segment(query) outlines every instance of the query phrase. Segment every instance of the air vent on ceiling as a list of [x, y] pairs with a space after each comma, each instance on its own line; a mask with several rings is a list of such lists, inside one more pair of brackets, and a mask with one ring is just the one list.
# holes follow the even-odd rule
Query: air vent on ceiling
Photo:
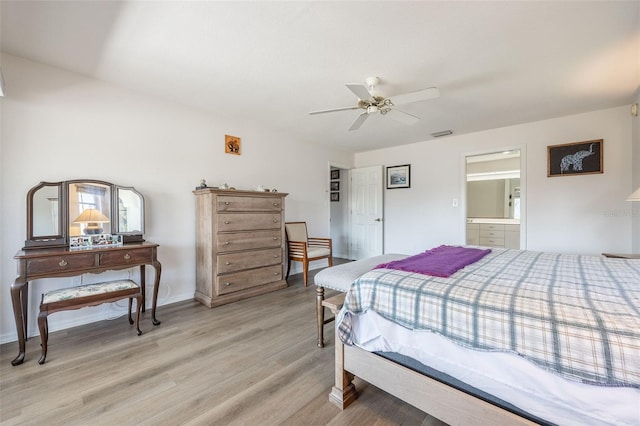
[[435, 132], [430, 135], [435, 138], [452, 135], [454, 131], [450, 130], [444, 130], [446, 131]]

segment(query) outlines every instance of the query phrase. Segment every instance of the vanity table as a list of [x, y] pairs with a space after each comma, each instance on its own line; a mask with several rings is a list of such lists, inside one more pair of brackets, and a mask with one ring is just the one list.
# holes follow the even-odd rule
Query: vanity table
[[155, 270], [152, 306], [152, 323], [158, 326], [160, 322], [156, 317], [157, 299], [162, 266], [157, 257], [158, 244], [144, 241], [144, 197], [133, 188], [96, 180], [70, 180], [59, 182], [40, 182], [27, 193], [27, 238], [24, 246], [14, 257], [18, 263], [18, 275], [11, 287], [11, 297], [18, 340], [19, 352], [12, 365], [22, 364], [25, 356], [25, 343], [27, 338], [29, 289], [31, 281], [46, 278], [60, 278], [77, 276], [88, 273], [99, 273], [109, 270], [120, 270], [135, 267], [139, 268], [139, 284], [142, 295], [141, 311], [145, 311], [145, 267], [150, 264]]
[[161, 264], [157, 258], [157, 250], [158, 244], [148, 242], [123, 244], [123, 246], [77, 250], [71, 250], [67, 248], [49, 248], [30, 250], [20, 250], [14, 257], [18, 262], [18, 276], [11, 287], [11, 296], [18, 337], [19, 349], [18, 356], [11, 362], [14, 366], [22, 363], [25, 355], [25, 344], [27, 337], [27, 322], [29, 282], [35, 279], [76, 276], [87, 273], [98, 273], [110, 270], [124, 269], [139, 266], [140, 270], [139, 282], [143, 296], [142, 311], [145, 311], [145, 266], [149, 265], [155, 267], [155, 275], [152, 305], [152, 323], [158, 326], [160, 322], [156, 317], [157, 298], [161, 273]]

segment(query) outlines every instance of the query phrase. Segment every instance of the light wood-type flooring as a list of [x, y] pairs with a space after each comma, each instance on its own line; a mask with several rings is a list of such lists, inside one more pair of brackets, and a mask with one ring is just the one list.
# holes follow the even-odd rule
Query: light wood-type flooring
[[[325, 349], [316, 348], [315, 286], [303, 287], [301, 275], [290, 276], [288, 288], [231, 304], [209, 309], [192, 300], [158, 307], [157, 316], [163, 323], [155, 328], [150, 321], [150, 309], [141, 318], [142, 336], [138, 336], [124, 317], [50, 333], [47, 363], [38, 365], [40, 351], [39, 336], [29, 337], [25, 363], [14, 367], [9, 363], [17, 354], [17, 342], [0, 345], [0, 424], [5, 425], [21, 424], [40, 425], [183, 425], [439, 425], [437, 420], [370, 385], [355, 379], [361, 395], [353, 405], [342, 412], [327, 400], [333, 382], [334, 322], [325, 326]], [[49, 317], [50, 325], [56, 320], [56, 314]]]

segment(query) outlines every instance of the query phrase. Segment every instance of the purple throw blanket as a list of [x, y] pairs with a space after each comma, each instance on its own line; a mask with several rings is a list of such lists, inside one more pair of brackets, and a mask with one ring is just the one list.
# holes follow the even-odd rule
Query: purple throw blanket
[[425, 252], [399, 260], [383, 264], [378, 265], [375, 269], [385, 268], [390, 269], [400, 270], [447, 278], [460, 269], [479, 260], [491, 252], [491, 249], [481, 249], [442, 245]]

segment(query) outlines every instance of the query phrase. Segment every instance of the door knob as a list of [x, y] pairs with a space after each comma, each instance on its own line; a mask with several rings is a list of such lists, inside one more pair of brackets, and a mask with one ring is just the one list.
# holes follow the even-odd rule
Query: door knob
[[380, 222], [383, 220], [380, 218], [376, 218], [375, 220], [376, 222]]

